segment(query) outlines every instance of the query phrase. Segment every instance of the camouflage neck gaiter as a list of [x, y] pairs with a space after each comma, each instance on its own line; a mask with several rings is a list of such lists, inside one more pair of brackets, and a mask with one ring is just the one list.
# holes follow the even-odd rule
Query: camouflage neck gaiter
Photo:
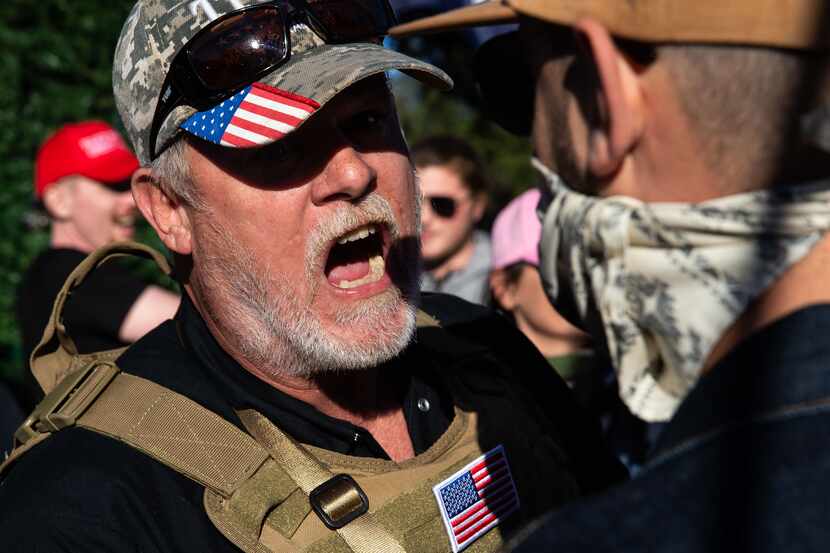
[[546, 177], [553, 196], [542, 217], [543, 234], [540, 246], [540, 268], [549, 298], [598, 340], [602, 337], [616, 371], [620, 395], [634, 415], [648, 421], [668, 420], [697, 380], [712, 348], [752, 301], [790, 267], [804, 257], [830, 228], [830, 181], [785, 188], [744, 193], [695, 204], [681, 203], [646, 203], [627, 197], [596, 198], [574, 192], [537, 159], [533, 164]]

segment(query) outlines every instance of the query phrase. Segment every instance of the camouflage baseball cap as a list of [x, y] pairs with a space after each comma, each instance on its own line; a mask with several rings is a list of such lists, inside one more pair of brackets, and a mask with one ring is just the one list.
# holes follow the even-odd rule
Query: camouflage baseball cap
[[[373, 43], [327, 44], [305, 24], [293, 23], [290, 30], [291, 58], [272, 72], [214, 108], [201, 113], [191, 106], [178, 106], [163, 121], [156, 142], [159, 153], [184, 130], [211, 140], [210, 131], [224, 134], [224, 139], [212, 140], [223, 145], [240, 147], [267, 144], [297, 128], [318, 109], [347, 87], [362, 79], [390, 70], [400, 70], [429, 85], [445, 89], [451, 88], [453, 82], [443, 71], [431, 65]], [[116, 48], [113, 67], [113, 88], [118, 110], [138, 158], [144, 166], [151, 162], [150, 129], [162, 86], [171, 62], [182, 47], [206, 25], [218, 17], [242, 7], [241, 0], [138, 0], [123, 26]], [[238, 109], [243, 101], [257, 104], [252, 121], [237, 121], [238, 125], [219, 126], [218, 117], [226, 118], [244, 111]], [[281, 113], [278, 120], [266, 120], [269, 108], [276, 105]], [[268, 0], [246, 0], [245, 6], [263, 3]], [[227, 129], [238, 129], [233, 137]]]

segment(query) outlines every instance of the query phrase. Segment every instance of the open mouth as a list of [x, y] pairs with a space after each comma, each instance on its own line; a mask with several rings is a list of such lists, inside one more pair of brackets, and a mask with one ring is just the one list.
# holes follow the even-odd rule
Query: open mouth
[[385, 273], [383, 228], [376, 224], [370, 224], [362, 226], [339, 237], [330, 249], [325, 268], [325, 273], [328, 280], [333, 286], [343, 289], [352, 289], [379, 281]]

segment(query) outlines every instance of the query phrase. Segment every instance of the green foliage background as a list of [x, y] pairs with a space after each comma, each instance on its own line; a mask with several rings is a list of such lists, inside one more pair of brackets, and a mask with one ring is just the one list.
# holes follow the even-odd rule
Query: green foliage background
[[132, 0], [49, 0], [42, 2], [27, 0], [8, 0], [0, 4], [0, 73], [4, 81], [0, 89], [0, 201], [0, 349], [0, 375], [18, 380], [22, 364], [18, 334], [13, 311], [15, 294], [22, 272], [38, 251], [47, 244], [46, 231], [29, 231], [21, 222], [32, 204], [33, 161], [38, 145], [50, 132], [63, 123], [91, 118], [99, 118], [115, 123], [117, 118], [110, 89], [112, 52], [123, 22], [132, 4]]
[[[33, 160], [39, 144], [54, 129], [64, 123], [93, 118], [105, 119], [121, 129], [111, 92], [111, 62], [116, 40], [133, 0], [49, 0], [38, 2], [31, 0], [6, 0], [0, 4], [0, 73], [4, 81], [0, 89], [0, 271], [0, 378], [19, 381], [23, 364], [14, 312], [15, 292], [23, 272], [33, 258], [48, 242], [47, 231], [29, 231], [21, 221], [32, 205]], [[432, 133], [453, 133], [468, 138], [489, 162], [496, 186], [492, 212], [517, 191], [529, 186], [533, 177], [527, 162], [529, 151], [525, 141], [511, 136], [488, 122], [469, 102], [473, 86], [468, 72], [470, 49], [457, 37], [444, 37], [441, 42], [419, 42], [400, 45], [405, 50], [433, 60], [446, 69], [456, 80], [458, 92], [449, 95], [416, 87], [411, 79], [397, 78], [402, 123], [409, 140], [414, 141]], [[138, 235], [145, 240], [156, 240], [146, 228]]]

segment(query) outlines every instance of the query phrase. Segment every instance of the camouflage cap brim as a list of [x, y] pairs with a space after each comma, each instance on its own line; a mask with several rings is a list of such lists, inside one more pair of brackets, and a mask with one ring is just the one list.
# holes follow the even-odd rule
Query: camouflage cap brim
[[217, 106], [202, 112], [188, 106], [182, 106], [173, 111], [164, 124], [159, 134], [157, 143], [162, 149], [176, 138], [182, 130], [209, 141], [231, 147], [253, 147], [272, 143], [298, 128], [319, 109], [341, 92], [358, 81], [391, 70], [399, 70], [429, 85], [444, 89], [452, 88], [452, 80], [446, 73], [436, 67], [371, 42], [341, 45], [322, 45], [293, 56], [291, 61]]

